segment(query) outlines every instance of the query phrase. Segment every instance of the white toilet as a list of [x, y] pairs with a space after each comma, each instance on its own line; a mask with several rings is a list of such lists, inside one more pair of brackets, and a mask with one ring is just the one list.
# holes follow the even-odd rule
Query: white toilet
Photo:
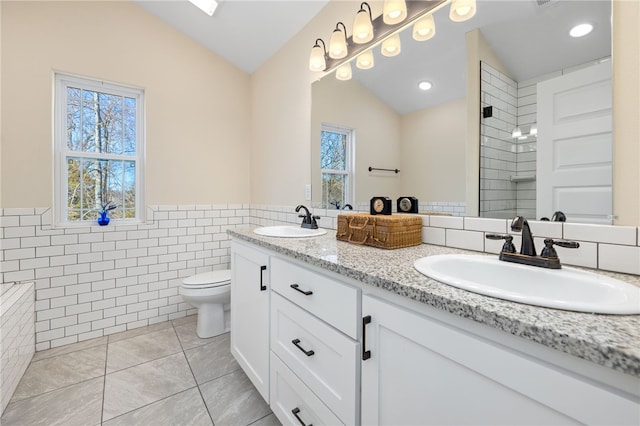
[[196, 333], [201, 338], [209, 338], [223, 333], [229, 331], [228, 320], [228, 310], [225, 315], [225, 305], [229, 304], [230, 298], [231, 270], [227, 269], [225, 270], [217, 270], [191, 276], [184, 279], [179, 291], [184, 301], [198, 309], [197, 318], [197, 326]]

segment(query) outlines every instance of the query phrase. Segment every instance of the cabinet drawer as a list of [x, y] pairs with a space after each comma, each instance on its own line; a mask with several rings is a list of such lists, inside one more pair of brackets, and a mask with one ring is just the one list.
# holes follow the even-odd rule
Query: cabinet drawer
[[271, 391], [271, 402], [270, 407], [278, 419], [284, 424], [327, 425], [339, 425], [343, 424], [302, 382], [284, 364], [278, 357], [271, 352], [271, 371], [270, 375]]
[[282, 297], [274, 293], [271, 300], [271, 350], [334, 412], [345, 424], [356, 424], [356, 416], [358, 404], [357, 391], [359, 380], [359, 344]]
[[280, 294], [340, 330], [354, 339], [358, 339], [359, 297], [359, 290], [316, 273], [277, 258], [271, 258], [271, 278], [272, 288]]

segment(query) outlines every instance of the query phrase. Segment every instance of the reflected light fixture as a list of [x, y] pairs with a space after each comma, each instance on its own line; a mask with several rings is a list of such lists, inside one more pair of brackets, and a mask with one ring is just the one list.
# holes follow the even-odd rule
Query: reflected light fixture
[[449, 14], [450, 19], [454, 22], [463, 22], [469, 19], [475, 15], [476, 11], [476, 0], [453, 0], [451, 4], [450, 15]]
[[385, 0], [383, 7], [383, 23], [390, 25], [394, 25], [400, 23], [406, 19], [407, 15], [407, 9], [405, 0]]
[[200, 9], [207, 14], [207, 15], [212, 16], [216, 9], [219, 3], [215, 0], [189, 0], [190, 4], [191, 3]]
[[381, 47], [381, 54], [387, 57], [392, 57], [398, 55], [401, 51], [401, 44], [400, 35], [397, 33], [392, 36], [384, 40]]
[[[324, 42], [321, 38], [317, 38], [312, 49], [309, 61], [309, 67], [311, 71], [324, 71], [326, 67], [326, 61], [325, 57], [326, 53], [326, 47]], [[321, 42], [323, 46], [321, 47], [318, 42]]]
[[520, 127], [516, 127], [512, 132], [512, 138], [518, 138], [522, 137], [522, 132]]
[[373, 68], [374, 64], [374, 60], [373, 53], [371, 49], [369, 49], [358, 56], [356, 60], [356, 66], [360, 69], [366, 70], [367, 69]]
[[426, 81], [421, 81], [418, 85], [419, 88], [424, 91], [430, 90], [432, 88], [432, 84], [430, 82]]
[[420, 19], [414, 24], [412, 33], [414, 40], [419, 41], [425, 41], [431, 39], [435, 34], [435, 24], [433, 15], [430, 14]]
[[[373, 39], [373, 29], [371, 9], [368, 3], [362, 1], [360, 8], [355, 17], [353, 27], [353, 42], [360, 44], [367, 43]], [[366, 5], [368, 9], [368, 14], [364, 7]]]
[[571, 37], [582, 37], [592, 32], [593, 28], [594, 28], [592, 24], [587, 23], [583, 23], [575, 26], [571, 29], [569, 33]]
[[352, 63], [348, 62], [339, 67], [336, 72], [336, 78], [343, 81], [350, 80], [352, 77], [352, 73], [351, 64]]
[[[341, 59], [347, 56], [348, 52], [346, 37], [347, 30], [343, 22], [338, 22], [331, 36], [329, 46], [329, 57], [336, 59]], [[343, 29], [339, 29], [341, 24]]]

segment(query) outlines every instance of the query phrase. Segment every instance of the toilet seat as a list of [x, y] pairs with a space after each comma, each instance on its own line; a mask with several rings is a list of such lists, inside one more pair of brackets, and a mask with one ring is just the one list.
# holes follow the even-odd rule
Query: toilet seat
[[224, 270], [217, 270], [195, 275], [185, 278], [182, 282], [182, 287], [192, 289], [202, 289], [218, 287], [229, 284], [231, 280], [231, 270], [226, 269]]

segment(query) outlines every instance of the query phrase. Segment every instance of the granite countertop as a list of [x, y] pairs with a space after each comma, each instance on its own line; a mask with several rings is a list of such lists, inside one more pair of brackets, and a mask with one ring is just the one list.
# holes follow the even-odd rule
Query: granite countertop
[[[262, 237], [252, 232], [252, 228], [239, 228], [227, 231], [231, 236], [315, 266], [438, 308], [443, 310], [566, 353], [633, 376], [640, 377], [640, 315], [609, 315], [582, 313], [532, 306], [498, 299], [477, 294], [440, 283], [425, 276], [414, 269], [413, 262], [422, 257], [445, 253], [480, 254], [475, 252], [425, 244], [401, 249], [389, 250], [357, 245], [335, 240], [335, 231], [328, 230], [327, 234], [319, 237], [301, 239]], [[603, 272], [599, 272], [640, 286], [640, 276]]]

